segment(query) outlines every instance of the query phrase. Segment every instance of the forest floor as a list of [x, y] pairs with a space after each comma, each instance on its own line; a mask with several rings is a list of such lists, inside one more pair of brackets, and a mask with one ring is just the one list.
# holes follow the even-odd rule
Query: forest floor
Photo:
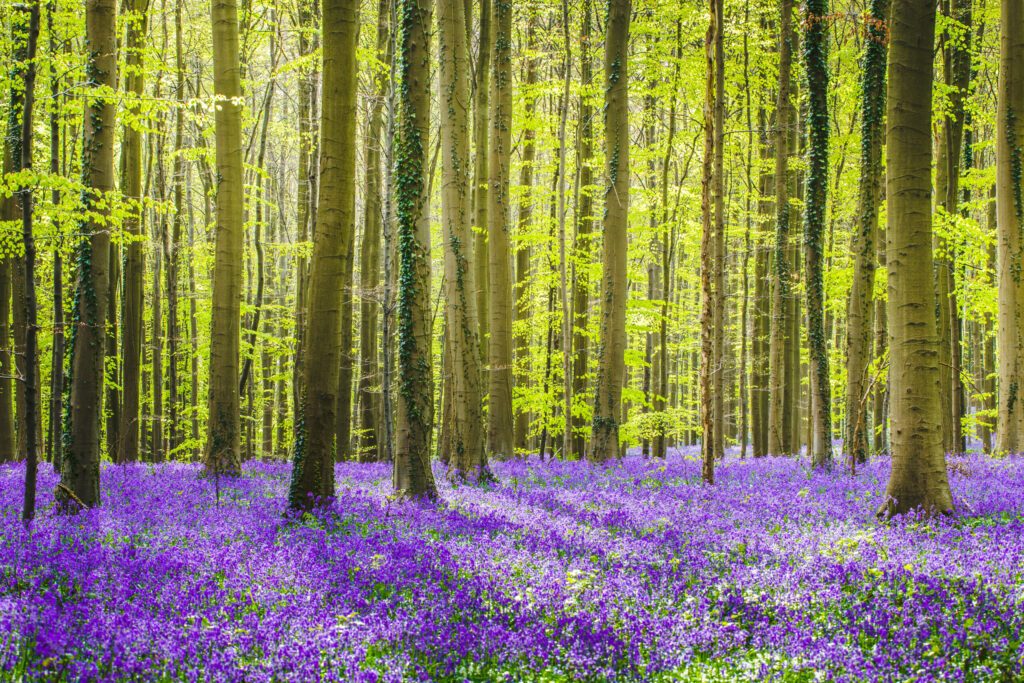
[[213, 483], [188, 464], [104, 466], [102, 508], [70, 517], [56, 517], [48, 500], [57, 478], [43, 466], [40, 516], [28, 532], [19, 522], [23, 466], [0, 466], [0, 680], [367, 681], [568, 681], [645, 680], [1024, 681], [1024, 458], [990, 459], [974, 455], [951, 461], [951, 482], [959, 514], [952, 519], [878, 522], [873, 513], [882, 498], [889, 462], [879, 458], [853, 476], [845, 472], [812, 473], [796, 459], [725, 460], [712, 487], [702, 485], [695, 453], [685, 450], [662, 462], [630, 456], [607, 467], [532, 459], [495, 464], [497, 483], [486, 487], [452, 486], [437, 469], [443, 502], [432, 506], [391, 503], [388, 465], [338, 465], [336, 503], [329, 511], [287, 521], [284, 516], [290, 467], [279, 463], [249, 463], [240, 479], [221, 481], [218, 501]]

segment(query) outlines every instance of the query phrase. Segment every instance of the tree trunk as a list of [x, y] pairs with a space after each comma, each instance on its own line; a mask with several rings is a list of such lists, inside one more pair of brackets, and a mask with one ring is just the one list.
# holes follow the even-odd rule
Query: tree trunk
[[491, 0], [480, 0], [479, 41], [473, 86], [473, 135], [474, 155], [472, 208], [473, 212], [473, 262], [477, 301], [479, 350], [482, 362], [486, 362], [488, 358], [489, 310], [488, 308], [489, 262], [487, 239], [489, 222], [488, 218], [489, 134], [489, 97], [492, 43], [491, 30], [492, 11]]
[[[375, 89], [367, 127], [365, 159], [365, 182], [366, 192], [363, 235], [360, 258], [360, 286], [362, 299], [360, 309], [360, 374], [357, 392], [361, 442], [358, 450], [360, 461], [376, 461], [381, 459], [381, 441], [382, 437], [380, 396], [381, 374], [378, 359], [377, 313], [380, 305], [379, 294], [381, 259], [382, 212], [380, 160], [380, 140], [383, 130], [383, 109], [387, 91], [387, 81], [381, 69], [375, 81]], [[389, 0], [380, 0], [378, 4], [376, 55], [379, 67], [389, 64]]]
[[771, 267], [771, 304], [769, 354], [769, 397], [767, 450], [770, 455], [788, 455], [793, 449], [786, 444], [790, 414], [786, 410], [786, 397], [790, 392], [786, 382], [786, 353], [788, 344], [799, 344], [798, 340], [790, 339], [790, 322], [791, 274], [790, 251], [789, 160], [793, 121], [793, 105], [791, 99], [791, 68], [793, 45], [795, 36], [792, 26], [793, 0], [781, 0], [779, 52], [779, 82], [776, 112], [775, 171], [776, 231]]
[[113, 94], [117, 83], [116, 34], [116, 3], [112, 0], [86, 0], [86, 36], [90, 47], [89, 70], [94, 76], [94, 97], [89, 98], [84, 119], [83, 176], [83, 215], [92, 217], [85, 220], [81, 230], [85, 235], [78, 248], [78, 269], [72, 342], [71, 390], [68, 441], [64, 456], [58, 499], [66, 509], [75, 509], [72, 503], [92, 507], [100, 503], [100, 435], [104, 370], [103, 346], [107, 309], [110, 238], [105, 221], [104, 195], [115, 187], [113, 161], [116, 108], [113, 96], [100, 95], [100, 88]]
[[241, 97], [237, 8], [235, 0], [212, 0], [211, 13], [214, 62], [214, 86], [217, 103], [215, 116], [217, 173], [216, 196], [216, 240], [213, 285], [209, 372], [209, 398], [207, 438], [204, 466], [206, 473], [214, 476], [239, 474], [241, 466], [239, 370], [244, 228], [243, 153], [241, 135]]
[[[142, 163], [142, 133], [139, 127], [129, 122], [124, 127], [121, 151], [121, 191], [133, 204], [125, 220], [124, 231], [133, 237], [125, 247], [121, 350], [122, 358], [122, 390], [120, 412], [119, 442], [116, 457], [117, 462], [136, 462], [139, 458], [140, 428], [140, 387], [142, 362], [145, 258], [143, 250]], [[144, 88], [144, 71], [141, 67], [142, 49], [145, 42], [148, 23], [148, 0], [133, 0], [126, 22], [125, 56], [126, 72], [124, 78], [125, 90], [138, 100], [142, 95]]]
[[[35, 284], [36, 251], [33, 230], [33, 192], [31, 186], [20, 187], [23, 247], [24, 251], [24, 288], [25, 349], [26, 357], [24, 383], [26, 414], [26, 424], [34, 426], [26, 433], [26, 470], [22, 519], [27, 524], [31, 522], [35, 515], [37, 466], [40, 441], [38, 430], [34, 428], [39, 419], [39, 395], [37, 306]], [[40, 18], [39, 1], [18, 10], [28, 14], [26, 62], [24, 69], [24, 87], [25, 91], [20, 132], [21, 138], [21, 156], [18, 165], [20, 171], [32, 171], [33, 112], [35, 93], [36, 65], [35, 60]]]
[[722, 0], [712, 0], [709, 6], [709, 21], [705, 39], [705, 64], [706, 70], [704, 116], [704, 150], [701, 185], [702, 234], [701, 239], [701, 319], [700, 404], [702, 480], [709, 485], [714, 482], [714, 465], [718, 448], [715, 443], [717, 434], [715, 402], [716, 384], [715, 330], [716, 320], [716, 295], [717, 269], [722, 265], [718, 260], [714, 216], [714, 187], [716, 128], [715, 111], [717, 95], [715, 47], [720, 26], [718, 6]]
[[889, 341], [891, 360], [892, 469], [884, 503], [879, 511], [881, 515], [899, 514], [919, 507], [930, 513], [948, 513], [953, 509], [942, 444], [935, 310], [932, 268], [931, 186], [932, 149], [931, 145], [933, 49], [936, 8], [930, 0], [894, 0], [891, 27], [890, 62], [887, 101], [887, 187], [888, 209], [887, 251]]
[[[532, 53], [536, 50], [535, 18], [530, 17], [526, 31], [526, 61], [523, 97], [523, 107], [524, 129], [522, 137], [522, 163], [519, 182], [520, 198], [518, 205], [518, 242], [515, 252], [515, 319], [519, 331], [515, 336], [515, 372], [516, 383], [528, 387], [530, 379], [530, 327], [528, 321], [531, 313], [530, 280], [530, 266], [531, 248], [522, 237], [527, 234], [533, 221], [533, 171], [536, 155], [536, 131], [533, 119], [535, 108], [535, 86], [537, 82], [537, 65]], [[529, 410], [522, 406], [515, 416], [515, 448], [526, 453], [530, 419]]]
[[[53, 278], [52, 293], [53, 327], [51, 361], [49, 430], [48, 434], [50, 462], [58, 472], [61, 468], [63, 435], [61, 412], [64, 396], [64, 295], [62, 241], [59, 237], [52, 245]], [[57, 55], [56, 40], [53, 24], [53, 17], [56, 10], [55, 0], [51, 0], [47, 5], [46, 15], [51, 62], [50, 85], [51, 105], [49, 118], [50, 126], [50, 172], [55, 175], [61, 174], [61, 137], [59, 111], [61, 80], [57, 74], [56, 59]], [[3, 422], [9, 418], [9, 392], [6, 405], [3, 398], [3, 384], [0, 384], [0, 458], [4, 457], [4, 430], [9, 427]], [[54, 205], [59, 205], [61, 198], [61, 189], [53, 189], [50, 199]], [[0, 373], [5, 372], [2, 347], [0, 343]], [[8, 318], [0, 312], [0, 335]]]
[[868, 375], [872, 353], [872, 309], [876, 264], [876, 241], [878, 237], [878, 208], [881, 197], [882, 167], [881, 163], [885, 104], [885, 77], [888, 42], [886, 29], [890, 0], [872, 0], [862, 61], [861, 90], [861, 177], [859, 185], [857, 223], [853, 238], [854, 272], [849, 301], [847, 331], [847, 363], [845, 447], [852, 464], [866, 462], [870, 445], [868, 439], [867, 391], [872, 379]]
[[812, 435], [808, 445], [813, 466], [825, 469], [832, 466], [831, 421], [831, 393], [828, 343], [825, 335], [824, 314], [824, 234], [827, 205], [829, 153], [828, 68], [828, 0], [807, 0], [803, 52], [807, 82], [808, 116], [807, 127], [809, 139], [805, 204], [804, 237], [806, 261], [807, 324], [810, 384], [810, 410], [808, 414]]
[[512, 351], [512, 286], [510, 268], [510, 166], [512, 110], [512, 3], [505, 0], [494, 0], [492, 22], [494, 37], [493, 71], [489, 97], [490, 115], [488, 214], [488, 310], [490, 315], [488, 350], [489, 376], [488, 388], [489, 422], [487, 445], [490, 456], [501, 459], [514, 455], [514, 443], [512, 405], [513, 362]]
[[605, 95], [606, 167], [607, 179], [604, 230], [601, 305], [601, 338], [594, 398], [594, 413], [589, 458], [594, 461], [606, 461], [618, 455], [622, 388], [624, 384], [626, 335], [628, 216], [630, 187], [628, 93], [628, 50], [632, 0], [610, 0], [605, 47]]
[[[593, 171], [592, 167], [593, 147], [593, 107], [587, 92], [581, 92], [579, 100], [579, 124], [577, 133], [578, 167], [578, 209], [576, 213], [576, 231], [573, 248], [573, 291], [572, 296], [573, 336], [572, 343], [573, 457], [581, 459], [585, 456], [587, 427], [584, 416], [587, 397], [586, 392], [589, 361], [589, 338], [587, 334], [590, 290], [589, 266], [593, 259], [592, 233], [593, 229]], [[581, 34], [581, 56], [580, 85], [588, 89], [592, 82], [592, 65], [590, 52], [592, 7], [591, 0], [583, 0]]]
[[[966, 0], [950, 0], [944, 3], [946, 14], [965, 28], [962, 37], [945, 36], [942, 41], [945, 83], [949, 86], [950, 110], [944, 119], [939, 140], [940, 146], [937, 163], [937, 204], [943, 207], [944, 215], [951, 218], [959, 214], [960, 186], [960, 173], [965, 127], [965, 103], [971, 78], [970, 44], [972, 35], [970, 2]], [[936, 240], [939, 252], [936, 261], [940, 374], [943, 411], [943, 447], [946, 452], [963, 452], [966, 446], [962, 426], [964, 413], [961, 375], [962, 355], [960, 335], [961, 322], [956, 291], [955, 256], [944, 241]]]
[[489, 476], [484, 441], [482, 414], [483, 395], [481, 383], [475, 276], [472, 259], [470, 184], [469, 52], [466, 37], [467, 23], [464, 0], [439, 0], [438, 24], [440, 68], [439, 99], [443, 114], [441, 124], [442, 166], [442, 234], [444, 242], [445, 302], [447, 326], [446, 335], [450, 357], [451, 374], [445, 380], [450, 383], [450, 451], [446, 455], [452, 477], [474, 479]]
[[302, 509], [321, 504], [334, 495], [334, 443], [338, 400], [343, 304], [346, 270], [345, 259], [353, 241], [355, 224], [356, 60], [359, 20], [359, 3], [355, 0], [329, 0], [324, 3], [322, 140], [320, 150], [320, 192], [307, 299], [302, 409], [298, 416], [289, 502], [292, 509]]
[[1024, 140], [1024, 4], [1018, 0], [1008, 0], [1001, 4], [1000, 66], [997, 103], [996, 140], [997, 173], [996, 192], [998, 239], [998, 378], [997, 451], [1004, 453], [1018, 453], [1024, 448], [1024, 331], [1021, 324], [1024, 319], [1024, 280], [1021, 275], [1023, 242], [1020, 234], [1024, 223], [1024, 178], [1022, 173]]
[[[430, 233], [429, 196], [426, 174], [430, 113], [430, 41], [432, 0], [399, 0], [399, 107], [395, 146], [396, 208], [399, 270], [398, 323], [399, 391], [397, 413], [397, 439], [393, 473], [393, 486], [397, 495], [403, 498], [436, 498], [437, 493], [430, 461], [430, 444], [433, 424], [432, 329], [430, 302]], [[507, 15], [512, 9], [504, 5]]]

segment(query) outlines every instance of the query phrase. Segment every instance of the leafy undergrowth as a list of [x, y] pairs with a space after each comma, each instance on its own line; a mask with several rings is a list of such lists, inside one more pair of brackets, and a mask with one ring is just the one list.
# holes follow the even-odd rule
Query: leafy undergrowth
[[[1013, 681], [1024, 679], [1024, 459], [963, 458], [950, 476], [959, 516], [940, 520], [903, 519], [882, 525], [874, 519], [889, 465], [882, 459], [855, 475], [809, 473], [793, 459], [728, 460], [719, 466], [715, 487], [701, 486], [694, 456], [683, 452], [661, 462], [631, 456], [606, 468], [573, 462], [514, 461], [495, 465], [498, 482], [486, 487], [442, 485], [443, 502], [435, 506], [389, 503], [390, 474], [386, 465], [338, 465], [338, 499], [330, 510], [297, 520], [284, 518], [289, 466], [252, 462], [241, 478], [221, 483], [221, 500], [193, 464], [105, 466], [103, 507], [63, 519], [47, 503], [30, 532], [18, 521], [23, 467], [0, 466], [0, 680], [284, 681], [291, 680], [424, 681]], [[52, 491], [57, 478], [44, 466], [39, 490]]]

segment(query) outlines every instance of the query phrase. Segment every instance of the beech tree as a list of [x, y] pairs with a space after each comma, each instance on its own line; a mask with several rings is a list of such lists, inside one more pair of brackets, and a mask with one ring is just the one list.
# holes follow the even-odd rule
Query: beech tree
[[887, 99], [886, 156], [888, 213], [887, 218], [888, 321], [891, 368], [892, 469], [880, 515], [892, 515], [919, 508], [932, 513], [948, 513], [953, 509], [943, 448], [935, 310], [936, 302], [932, 271], [931, 172], [932, 161], [931, 128], [932, 116], [933, 46], [936, 17], [936, 6], [928, 0], [893, 0], [892, 10]]
[[[320, 190], [307, 299], [303, 391], [294, 449], [292, 481], [288, 502], [292, 508], [305, 508], [331, 498], [334, 493], [334, 461], [336, 414], [338, 407], [340, 359], [344, 352], [341, 332], [347, 270], [346, 255], [351, 248], [355, 233], [356, 63], [360, 4], [355, 0], [328, 0], [324, 2], [322, 141], [320, 147]], [[338, 434], [338, 448], [343, 449], [342, 435]]]
[[1024, 445], [1024, 403], [1021, 392], [1024, 387], [1024, 335], [1019, 324], [1024, 315], [1024, 279], [1021, 275], [1022, 265], [1022, 239], [1020, 233], [1024, 220], [1024, 179], [1021, 172], [1024, 143], [1024, 116], [1017, 112], [1024, 112], [1024, 4], [1015, 0], [1001, 3], [1000, 58], [996, 123], [996, 203], [998, 234], [998, 372], [999, 392], [996, 434], [997, 440], [996, 449], [1001, 452], [1018, 452]]
[[490, 110], [488, 210], [487, 214], [488, 282], [487, 307], [489, 312], [488, 339], [488, 425], [487, 448], [490, 456], [499, 459], [511, 457], [515, 452], [512, 401], [513, 369], [512, 319], [513, 305], [510, 254], [510, 179], [512, 112], [512, 26], [513, 4], [508, 0], [492, 0], [493, 68], [488, 99]]
[[430, 74], [429, 67], [432, 0], [401, 0], [399, 7], [398, 45], [399, 105], [395, 147], [396, 209], [399, 266], [398, 279], [398, 347], [399, 385], [397, 413], [397, 440], [393, 471], [393, 486], [398, 496], [412, 498], [434, 498], [437, 494], [430, 462], [430, 442], [433, 425], [433, 375], [431, 347], [429, 196], [427, 192], [426, 174], [430, 113]]
[[444, 240], [445, 300], [447, 327], [447, 349], [451, 355], [450, 394], [452, 401], [448, 460], [453, 476], [473, 479], [489, 475], [484, 441], [481, 380], [476, 303], [475, 273], [473, 268], [469, 184], [470, 177], [469, 56], [466, 40], [466, 4], [460, 0], [438, 0], [439, 103], [445, 114], [441, 122], [442, 170], [442, 235]]
[[110, 234], [105, 218], [110, 213], [105, 195], [113, 190], [115, 185], [113, 161], [116, 114], [116, 105], [113, 97], [117, 84], [116, 31], [117, 6], [113, 0], [86, 0], [86, 36], [91, 49], [88, 68], [92, 78], [84, 124], [82, 170], [85, 193], [83, 199], [86, 218], [80, 228], [84, 236], [78, 245], [74, 324], [71, 341], [71, 379], [67, 442], [63, 453], [58, 499], [64, 508], [92, 507], [100, 503], [100, 468], [105, 326], [107, 318]]
[[630, 21], [632, 8], [630, 0], [610, 0], [605, 45], [605, 145], [607, 182], [605, 194], [605, 208], [601, 295], [601, 337], [594, 397], [594, 414], [589, 456], [594, 461], [607, 461], [619, 454], [619, 430], [621, 415], [621, 397], [625, 372], [624, 356], [626, 343], [625, 325], [627, 288], [626, 281], [630, 176], [629, 151], [629, 123], [628, 54]]

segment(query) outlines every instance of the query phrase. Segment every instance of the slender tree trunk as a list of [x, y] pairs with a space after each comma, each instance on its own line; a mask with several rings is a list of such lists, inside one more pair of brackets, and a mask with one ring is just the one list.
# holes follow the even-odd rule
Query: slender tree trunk
[[[57, 237], [52, 245], [53, 283], [52, 295], [53, 327], [51, 364], [49, 432], [49, 461], [59, 472], [62, 458], [62, 431], [61, 408], [64, 396], [64, 297], [62, 239]], [[46, 17], [51, 61], [50, 86], [51, 103], [50, 114], [50, 172], [56, 176], [61, 172], [60, 155], [60, 129], [59, 110], [61, 81], [58, 75], [56, 64], [57, 50], [53, 16], [56, 10], [56, 0], [50, 0], [47, 5]], [[8, 427], [4, 422], [9, 414], [10, 397], [8, 393], [5, 413], [2, 382], [0, 385], [0, 459], [6, 451], [4, 431]], [[54, 206], [60, 205], [61, 189], [53, 189], [50, 197]], [[2, 348], [5, 344], [0, 344], [0, 373], [5, 372]], [[8, 318], [0, 313], [0, 335]]]
[[82, 164], [84, 192], [83, 215], [88, 216], [80, 230], [86, 235], [79, 245], [76, 301], [72, 342], [71, 388], [68, 441], [64, 456], [58, 498], [66, 509], [75, 509], [75, 505], [94, 506], [100, 503], [100, 438], [103, 380], [103, 345], [107, 308], [110, 238], [105, 221], [104, 194], [114, 189], [113, 153], [116, 112], [114, 97], [102, 95], [101, 89], [111, 93], [117, 88], [116, 34], [116, 3], [112, 0], [86, 0], [86, 35], [90, 47], [89, 70], [94, 76], [93, 96], [87, 100]]
[[324, 5], [322, 140], [320, 150], [320, 192], [309, 283], [302, 385], [303, 389], [302, 409], [299, 414], [289, 504], [295, 510], [320, 504], [334, 495], [333, 452], [338, 401], [342, 317], [346, 267], [344, 262], [354, 237], [355, 219], [356, 77], [356, 51], [359, 23], [359, 3], [355, 0], [327, 0]]
[[831, 393], [828, 343], [825, 335], [824, 314], [824, 235], [827, 206], [829, 154], [829, 131], [828, 90], [829, 86], [828, 41], [828, 0], [807, 0], [805, 7], [803, 53], [807, 82], [808, 116], [807, 127], [809, 139], [804, 222], [810, 389], [810, 410], [808, 414], [811, 436], [808, 444], [813, 466], [826, 469], [832, 465]]
[[771, 282], [770, 277], [772, 249], [766, 238], [770, 232], [771, 220], [771, 195], [775, 180], [768, 169], [772, 158], [768, 135], [769, 121], [763, 106], [759, 112], [758, 120], [761, 173], [758, 181], [760, 186], [758, 208], [759, 234], [756, 246], [754, 312], [752, 350], [751, 395], [752, 450], [754, 458], [768, 455], [769, 375], [769, 347], [771, 304]]
[[[166, 229], [166, 218], [154, 216], [152, 242], [153, 246], [152, 315], [151, 325], [152, 339], [151, 347], [152, 399], [152, 407], [150, 461], [159, 463], [165, 459], [164, 423], [163, 326], [163, 298], [161, 292], [161, 280], [163, 265], [163, 248]], [[163, 136], [159, 135], [156, 147], [157, 181], [156, 196], [160, 202], [166, 201], [166, 189], [163, 167], [164, 149]]]
[[[125, 122], [121, 150], [121, 191], [133, 204], [125, 221], [124, 231], [133, 237], [125, 248], [121, 351], [122, 357], [122, 388], [119, 435], [116, 462], [136, 462], [139, 458], [140, 426], [140, 388], [142, 361], [145, 258], [141, 237], [143, 228], [142, 185], [142, 133], [140, 127], [130, 122]], [[125, 90], [138, 100], [144, 91], [144, 71], [141, 65], [143, 46], [145, 42], [148, 24], [148, 0], [133, 0], [126, 21], [125, 57], [126, 71], [124, 78]]]
[[[959, 184], [965, 125], [965, 100], [970, 83], [971, 58], [970, 54], [971, 26], [970, 2], [966, 0], [947, 0], [944, 8], [949, 17], [965, 29], [962, 37], [945, 36], [941, 42], [945, 81], [949, 89], [950, 111], [943, 121], [939, 142], [940, 146], [937, 162], [937, 204], [943, 208], [945, 216], [952, 217], [958, 215], [960, 193]], [[936, 243], [939, 253], [936, 263], [937, 294], [939, 303], [937, 322], [939, 335], [940, 382], [943, 410], [943, 447], [946, 452], [963, 452], [966, 446], [962, 426], [964, 411], [962, 403], [963, 392], [961, 378], [962, 353], [960, 335], [960, 316], [956, 291], [955, 255], [950, 252], [950, 245], [939, 239]]]
[[711, 0], [709, 7], [709, 21], [704, 44], [706, 72], [704, 114], [704, 153], [702, 166], [701, 195], [702, 225], [701, 248], [701, 316], [700, 407], [702, 469], [702, 480], [710, 485], [714, 480], [714, 464], [717, 450], [715, 442], [716, 432], [715, 395], [715, 313], [716, 309], [715, 288], [718, 267], [713, 208], [715, 145], [715, 102], [717, 97], [715, 59], [715, 45], [719, 29], [718, 18], [718, 5], [722, 0]]
[[670, 213], [669, 200], [669, 180], [674, 151], [674, 144], [677, 125], [677, 95], [682, 71], [679, 60], [682, 52], [682, 25], [678, 20], [675, 29], [676, 37], [674, 56], [677, 61], [673, 77], [673, 93], [670, 98], [667, 136], [664, 156], [661, 162], [660, 197], [660, 221], [661, 241], [659, 252], [661, 261], [658, 275], [661, 279], [659, 294], [661, 299], [659, 319], [656, 384], [653, 409], [659, 414], [657, 430], [652, 446], [653, 457], [665, 458], [667, 454], [667, 426], [669, 421], [667, 401], [669, 393], [669, 340], [668, 328], [670, 309], [672, 264], [675, 246], [676, 222]]
[[868, 433], [867, 392], [871, 379], [868, 375], [872, 353], [872, 309], [876, 264], [876, 242], [878, 238], [878, 207], [881, 195], [882, 167], [881, 163], [885, 107], [885, 75], [887, 64], [888, 35], [886, 23], [891, 0], [871, 0], [863, 57], [861, 61], [861, 177], [859, 186], [857, 224], [853, 239], [854, 271], [848, 308], [846, 410], [845, 446], [853, 464], [866, 462], [869, 448]]
[[[314, 67], [306, 67], [300, 71], [298, 90], [298, 130], [299, 136], [298, 159], [297, 196], [296, 206], [299, 242], [306, 243], [311, 240], [315, 219], [317, 195], [317, 182], [316, 163], [317, 157], [316, 88], [317, 73]], [[293, 382], [293, 402], [296, 414], [301, 410], [304, 342], [306, 325], [306, 293], [308, 288], [309, 258], [300, 254], [297, 258], [295, 310], [296, 325]], [[316, 14], [316, 0], [299, 0], [297, 13], [298, 25], [298, 50], [300, 58], [308, 58], [319, 46], [315, 24]]]
[[[430, 41], [432, 0], [399, 0], [399, 107], [395, 146], [396, 208], [399, 267], [398, 313], [399, 389], [397, 416], [397, 440], [393, 472], [393, 484], [396, 494], [404, 498], [435, 498], [437, 493], [430, 461], [430, 445], [433, 423], [432, 325], [430, 303], [430, 252], [429, 195], [426, 175], [430, 112]], [[505, 4], [506, 15], [510, 15], [512, 9]]]
[[489, 223], [489, 204], [488, 193], [489, 171], [489, 98], [492, 44], [491, 25], [492, 15], [491, 0], [480, 0], [479, 42], [475, 70], [473, 98], [473, 132], [474, 158], [473, 181], [473, 263], [475, 280], [479, 331], [480, 357], [485, 363], [489, 357], [488, 349], [489, 319], [488, 297], [489, 277], [488, 271], [489, 261], [487, 238]]
[[605, 146], [607, 179], [605, 206], [601, 307], [601, 339], [594, 399], [594, 416], [589, 458], [595, 461], [606, 461], [619, 455], [619, 421], [621, 417], [621, 398], [625, 375], [627, 280], [628, 217], [630, 183], [629, 138], [628, 51], [632, 0], [610, 0], [605, 47]]
[[[34, 426], [26, 433], [26, 475], [24, 489], [23, 520], [27, 525], [35, 516], [37, 470], [39, 446], [39, 432], [33, 427], [37, 424], [40, 392], [38, 368], [38, 317], [35, 282], [36, 251], [33, 230], [33, 192], [30, 185], [19, 189], [22, 218], [22, 238], [24, 250], [24, 301], [26, 369], [24, 377], [24, 385], [26, 412], [26, 424]], [[18, 164], [19, 170], [32, 172], [33, 113], [36, 72], [35, 60], [40, 19], [39, 0], [33, 0], [27, 7], [18, 10], [28, 14], [27, 61], [24, 72], [24, 100], [20, 133], [21, 137], [21, 157]]]
[[786, 381], [786, 358], [787, 344], [799, 344], [798, 340], [789, 339], [791, 274], [790, 251], [789, 160], [793, 121], [793, 106], [791, 100], [791, 68], [794, 34], [792, 26], [793, 0], [781, 0], [779, 54], [779, 82], [776, 112], [775, 169], [776, 232], [771, 268], [771, 306], [769, 352], [769, 370], [768, 453], [774, 455], [786, 455], [792, 450], [785, 444], [790, 416], [786, 411], [786, 395], [790, 393]]
[[[360, 258], [360, 284], [362, 299], [360, 309], [360, 374], [357, 392], [361, 440], [358, 457], [365, 461], [380, 461], [381, 427], [381, 410], [379, 388], [381, 384], [381, 374], [378, 359], [378, 338], [377, 333], [381, 260], [382, 209], [381, 194], [380, 151], [384, 102], [387, 96], [387, 82], [383, 70], [379, 70], [375, 83], [374, 98], [370, 107], [365, 154], [365, 182], [366, 192], [363, 235]], [[389, 47], [389, 0], [379, 0], [378, 6], [376, 54], [379, 65], [386, 65], [390, 62]]]
[[217, 103], [215, 116], [217, 169], [216, 208], [217, 217], [209, 371], [209, 400], [206, 450], [204, 458], [204, 470], [213, 476], [238, 474], [241, 468], [239, 370], [244, 228], [243, 150], [241, 136], [241, 97], [237, 8], [236, 0], [211, 0], [214, 64], [214, 86]]
[[179, 257], [182, 241], [182, 228], [185, 216], [184, 203], [184, 159], [182, 153], [184, 146], [184, 132], [185, 70], [183, 48], [183, 13], [182, 2], [175, 5], [176, 98], [179, 104], [175, 116], [174, 156], [172, 183], [173, 189], [174, 211], [169, 239], [165, 245], [167, 302], [167, 334], [168, 356], [167, 372], [168, 438], [169, 457], [173, 457], [177, 454], [182, 442], [183, 431], [179, 423], [180, 390], [179, 385], [179, 350], [178, 311]]
[[[587, 427], [584, 417], [589, 359], [589, 338], [587, 334], [591, 284], [588, 275], [588, 266], [593, 261], [592, 244], [593, 222], [593, 107], [588, 95], [584, 90], [579, 97], [579, 123], [577, 132], [578, 168], [578, 208], [576, 214], [576, 231], [573, 248], [573, 266], [572, 321], [573, 331], [572, 348], [573, 443], [572, 453], [575, 458], [583, 459], [586, 449]], [[590, 0], [583, 0], [581, 23], [581, 57], [580, 84], [585, 89], [592, 84], [592, 63], [590, 54], [592, 9]]]
[[[522, 164], [520, 172], [520, 199], [518, 205], [518, 234], [520, 241], [515, 250], [515, 315], [518, 331], [514, 338], [515, 350], [516, 384], [528, 386], [530, 379], [530, 331], [528, 322], [531, 314], [530, 270], [531, 248], [521, 237], [529, 233], [533, 220], [533, 169], [536, 157], [536, 130], [533, 120], [535, 109], [535, 88], [537, 81], [537, 65], [533, 55], [537, 47], [536, 40], [535, 19], [530, 17], [526, 31], [526, 72], [523, 87], [523, 115], [525, 128], [522, 137]], [[522, 406], [515, 415], [515, 447], [521, 452], [526, 452], [530, 418], [529, 410]]]
[[[981, 439], [985, 453], [992, 453], [994, 445], [995, 418], [998, 414], [997, 387], [996, 344], [998, 328], [992, 314], [986, 316], [981, 333], [983, 337], [982, 347], [983, 351], [982, 372], [982, 408], [986, 414], [982, 419], [981, 430]], [[996, 187], [993, 186], [987, 213], [988, 229], [992, 235], [1000, 236], [997, 218]], [[996, 243], [990, 243], [988, 255], [988, 267], [992, 273], [997, 272], [998, 264]]]
[[[712, 396], [713, 404], [714, 438], [711, 448], [714, 459], [722, 459], [724, 455], [724, 438], [726, 418], [724, 400], [726, 393], [725, 371], [728, 360], [725, 351], [725, 330], [728, 323], [725, 293], [727, 274], [725, 219], [724, 152], [725, 131], [724, 126], [724, 109], [725, 105], [724, 0], [716, 0], [714, 7], [716, 13], [714, 42], [715, 96], [713, 103], [714, 158], [711, 185], [714, 208], [714, 263], [713, 302], [714, 310]], [[705, 462], [705, 481], [713, 484], [713, 470], [708, 471], [709, 464]]]
[[932, 148], [931, 143], [933, 50], [936, 7], [930, 0], [894, 0], [891, 27], [890, 62], [887, 101], [887, 182], [888, 216], [887, 245], [889, 339], [892, 368], [891, 377], [892, 469], [880, 515], [899, 514], [919, 507], [930, 513], [945, 513], [953, 510], [942, 444], [940, 404], [938, 398], [939, 375], [932, 266], [931, 189]]

